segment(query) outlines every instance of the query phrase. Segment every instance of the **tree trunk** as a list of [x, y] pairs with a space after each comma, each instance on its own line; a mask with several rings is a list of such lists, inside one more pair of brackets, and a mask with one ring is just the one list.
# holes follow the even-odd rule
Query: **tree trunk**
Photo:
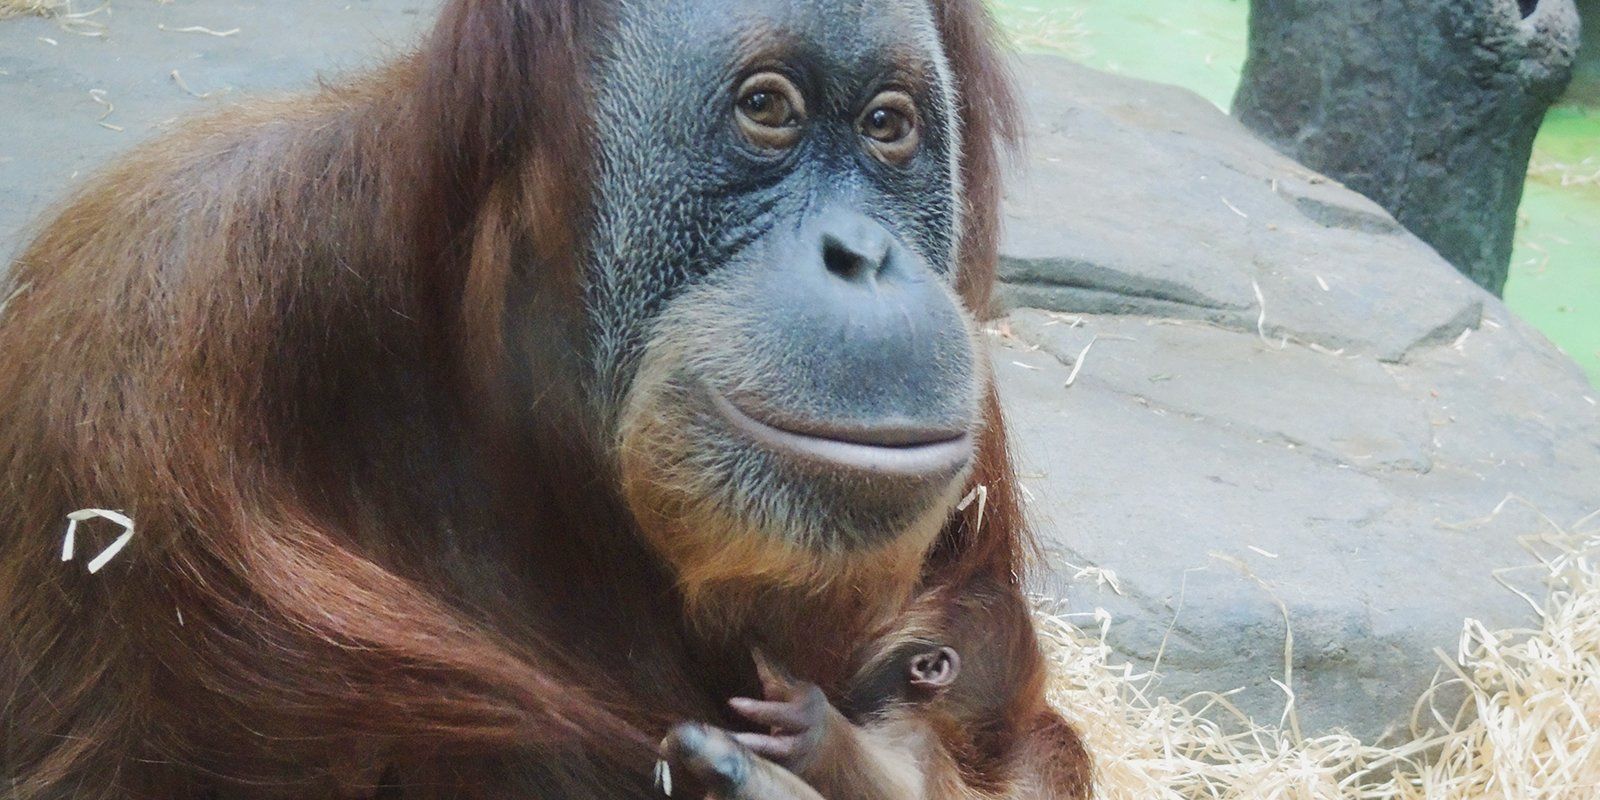
[[1250, 48], [1232, 113], [1283, 152], [1371, 197], [1479, 285], [1500, 294], [1507, 275], [1516, 219], [1533, 142], [1545, 112], [1570, 82], [1580, 30], [1574, 0], [1252, 0], [1249, 24]]
[[1573, 85], [1567, 96], [1569, 101], [1591, 106], [1600, 106], [1600, 0], [1578, 0], [1577, 4], [1582, 22], [1582, 42], [1578, 55]]

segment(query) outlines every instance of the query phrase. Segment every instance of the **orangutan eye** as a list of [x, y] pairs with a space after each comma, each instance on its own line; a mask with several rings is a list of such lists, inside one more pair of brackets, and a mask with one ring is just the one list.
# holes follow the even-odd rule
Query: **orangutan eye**
[[779, 93], [764, 91], [755, 91], [743, 98], [740, 107], [746, 120], [760, 126], [776, 128], [787, 127], [794, 124], [794, 113], [787, 98]]
[[740, 87], [736, 104], [736, 116], [739, 129], [753, 144], [770, 149], [785, 149], [791, 147], [798, 141], [805, 112], [804, 101], [798, 88], [780, 73], [764, 72], [749, 77]]
[[880, 108], [871, 112], [864, 122], [862, 129], [863, 134], [882, 143], [893, 143], [901, 141], [914, 132], [913, 122], [900, 112], [887, 108]]
[[879, 159], [892, 164], [901, 165], [909, 162], [918, 150], [920, 142], [919, 122], [915, 103], [909, 95], [898, 91], [886, 91], [875, 97], [861, 117], [857, 127], [865, 140], [868, 148]]

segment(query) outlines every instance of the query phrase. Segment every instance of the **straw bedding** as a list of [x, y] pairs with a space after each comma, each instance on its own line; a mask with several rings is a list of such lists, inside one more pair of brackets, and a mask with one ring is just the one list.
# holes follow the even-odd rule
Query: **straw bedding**
[[[1588, 534], [1554, 533], [1526, 541], [1547, 574], [1549, 597], [1540, 607], [1538, 629], [1494, 632], [1466, 619], [1456, 653], [1439, 652], [1441, 667], [1433, 689], [1417, 701], [1408, 742], [1380, 746], [1337, 734], [1308, 738], [1298, 735], [1291, 693], [1282, 719], [1266, 726], [1247, 719], [1221, 694], [1203, 694], [1176, 703], [1146, 694], [1150, 679], [1117, 662], [1104, 637], [1114, 621], [1100, 613], [1092, 630], [1081, 629], [1058, 617], [1041, 614], [1047, 652], [1055, 669], [1051, 697], [1082, 730], [1096, 759], [1099, 798], [1106, 800], [1188, 800], [1192, 798], [1281, 798], [1285, 800], [1489, 800], [1591, 800], [1600, 796], [1600, 590], [1600, 529]], [[1443, 707], [1445, 696], [1463, 697], [1458, 707]]]
[[16, 16], [27, 15], [47, 16], [67, 7], [68, 0], [0, 0], [0, 19]]

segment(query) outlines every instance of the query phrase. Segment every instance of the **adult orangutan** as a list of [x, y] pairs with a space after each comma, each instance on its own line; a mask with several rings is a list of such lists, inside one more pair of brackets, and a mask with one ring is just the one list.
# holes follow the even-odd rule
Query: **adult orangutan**
[[[1012, 103], [980, 0], [450, 0], [425, 44], [386, 70], [306, 97], [233, 109], [134, 152], [76, 196], [23, 252], [0, 288], [0, 789], [7, 798], [647, 798], [662, 737], [682, 795], [777, 800], [899, 797], [1076, 798], [1087, 794], [1087, 759], [1071, 729], [1044, 704], [1040, 657], [1018, 577], [1026, 549], [998, 410], [971, 316], [985, 307], [995, 259], [996, 142], [1014, 131]], [[61, 559], [67, 515], [89, 507], [122, 511], [135, 533], [114, 560]], [[98, 553], [122, 530], [95, 519], [76, 528], [77, 550]], [[909, 701], [896, 681], [907, 653], [938, 695]], [[961, 656], [960, 678], [913, 655], [947, 647]], [[977, 486], [988, 501], [955, 508]]]

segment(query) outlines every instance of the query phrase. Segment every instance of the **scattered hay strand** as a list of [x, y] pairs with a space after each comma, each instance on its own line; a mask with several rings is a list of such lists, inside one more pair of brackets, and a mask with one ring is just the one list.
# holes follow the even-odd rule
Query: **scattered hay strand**
[[231, 37], [241, 32], [241, 28], [236, 27], [226, 30], [216, 30], [204, 26], [194, 25], [178, 28], [169, 28], [162, 24], [158, 24], [158, 29], [164, 32], [179, 33], [196, 33], [221, 38]]
[[179, 89], [192, 97], [203, 100], [219, 95], [228, 93], [231, 87], [226, 87], [202, 93], [195, 91], [185, 80], [178, 69], [175, 69], [170, 72], [169, 76]]
[[1062, 566], [1075, 571], [1071, 578], [1073, 582], [1092, 581], [1098, 587], [1110, 588], [1116, 595], [1125, 596], [1118, 574], [1113, 570], [1096, 565], [1081, 566], [1063, 561]]
[[957, 510], [964, 512], [975, 500], [978, 505], [976, 519], [973, 526], [973, 530], [982, 530], [986, 509], [988, 489], [986, 485], [981, 484], [974, 487], [957, 505]]
[[104, 128], [118, 132], [122, 132], [125, 128], [105, 121], [115, 112], [116, 107], [108, 98], [107, 90], [100, 89], [94, 89], [89, 91], [90, 97], [105, 109], [97, 120], [97, 124]]
[[1269, 343], [1265, 330], [1267, 311], [1265, 298], [1258, 281], [1252, 280], [1252, 286], [1260, 311], [1257, 322], [1257, 331], [1259, 336], [1263, 343]]
[[1286, 349], [1288, 344], [1288, 335], [1283, 336], [1279, 342], [1275, 343], [1268, 338], [1267, 331], [1267, 304], [1265, 296], [1260, 286], [1259, 281], [1252, 279], [1251, 284], [1259, 309], [1259, 313], [1256, 324], [1258, 335], [1263, 344], [1269, 347], [1281, 350]]
[[[1131, 665], [1120, 663], [1106, 639], [1113, 621], [1108, 613], [1096, 612], [1097, 630], [1085, 630], [1041, 611], [1041, 627], [1052, 668], [1051, 700], [1079, 727], [1096, 758], [1097, 800], [1527, 800], [1585, 800], [1600, 796], [1600, 624], [1600, 532], [1573, 534], [1558, 532], [1527, 538], [1524, 544], [1537, 553], [1551, 591], [1541, 608], [1537, 630], [1492, 632], [1474, 620], [1465, 621], [1456, 654], [1441, 653], [1441, 674], [1414, 707], [1411, 741], [1381, 747], [1341, 733], [1302, 739], [1289, 727], [1257, 724], [1228, 700], [1234, 692], [1208, 692], [1176, 702], [1148, 694], [1151, 674], [1135, 674]], [[1445, 689], [1466, 693], [1454, 714], [1443, 714], [1434, 706]]]
[[1096, 335], [1091, 337], [1090, 341], [1080, 352], [1074, 361], [1073, 365], [1064, 384], [1064, 388], [1070, 388], [1075, 384], [1090, 352], [1094, 346], [1099, 340], [1100, 336]]
[[31, 288], [31, 282], [25, 281], [20, 284], [5, 297], [0, 299], [0, 313], [3, 313], [6, 307], [11, 303], [20, 297]]

